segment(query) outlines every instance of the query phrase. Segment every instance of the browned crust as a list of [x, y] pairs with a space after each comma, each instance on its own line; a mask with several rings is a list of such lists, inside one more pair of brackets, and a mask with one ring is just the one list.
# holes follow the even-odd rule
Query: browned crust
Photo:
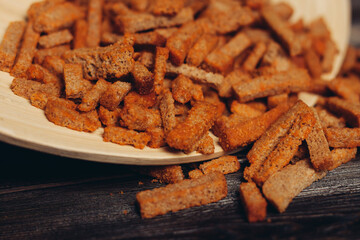
[[173, 212], [191, 207], [203, 205], [221, 200], [223, 198], [227, 196], [227, 185], [226, 180], [223, 174], [216, 172], [215, 173], [207, 174], [201, 177], [194, 179], [187, 179], [175, 184], [171, 184], [165, 187], [140, 192], [135, 196], [140, 207], [140, 211], [142, 218], [152, 218], [159, 215], [162, 215], [168, 212]]
[[144, 65], [137, 61], [138, 62], [135, 62], [134, 66], [131, 72], [134, 80], [134, 87], [136, 91], [140, 94], [144, 95], [148, 94], [152, 92], [154, 88], [154, 77], [153, 75]]
[[355, 127], [360, 127], [360, 104], [348, 102], [337, 97], [329, 97], [331, 98], [327, 98], [326, 104], [326, 108], [328, 109], [335, 114], [337, 114], [343, 117], [350, 126]]
[[263, 56], [264, 55], [267, 48], [265, 43], [263, 42], [258, 42], [254, 47], [252, 50], [252, 51], [243, 64], [243, 68], [247, 71], [251, 71], [255, 69], [260, 60]]
[[166, 90], [164, 90], [160, 100], [159, 107], [161, 115], [162, 121], [163, 126], [165, 134], [167, 134], [176, 126], [177, 122], [175, 116], [176, 113], [175, 108], [174, 101], [173, 97], [171, 93], [167, 88]]
[[115, 143], [121, 145], [131, 145], [135, 147], [136, 148], [143, 149], [148, 143], [151, 139], [150, 135], [146, 133], [142, 132], [137, 132], [133, 130], [129, 130], [124, 128], [113, 126], [108, 126], [110, 127], [105, 127], [103, 136], [103, 140], [106, 142], [110, 142]]
[[304, 189], [309, 186], [314, 182], [322, 178], [326, 175], [326, 171], [318, 172], [315, 171], [308, 160], [302, 160], [293, 165], [290, 164], [280, 171], [271, 176], [264, 184], [262, 188], [263, 193], [265, 197], [270, 203], [276, 207], [279, 212], [284, 212], [295, 196], [296, 196]]
[[131, 89], [131, 84], [127, 82], [117, 81], [116, 82], [110, 85], [107, 89], [101, 96], [100, 101], [100, 105], [101, 105], [112, 111], [114, 111], [119, 105], [120, 104]]
[[99, 46], [101, 39], [102, 23], [103, 13], [102, 9], [103, 9], [104, 0], [89, 0], [88, 7], [87, 19], [88, 25], [86, 41], [86, 46], [89, 47], [94, 47]]
[[78, 64], [65, 64], [64, 67], [64, 75], [65, 89], [66, 97], [69, 98], [82, 98], [86, 92], [90, 90], [93, 86], [91, 82], [87, 80], [83, 79], [83, 75], [82, 66]]
[[244, 206], [246, 213], [248, 221], [252, 223], [253, 222], [257, 222], [265, 220], [266, 216], [267, 208], [267, 203], [265, 199], [262, 195], [259, 188], [257, 187], [255, 183], [251, 182], [244, 182], [240, 184], [240, 189], [239, 187], [241, 201]]
[[206, 57], [217, 45], [219, 38], [218, 36], [210, 34], [203, 34], [192, 47], [189, 51], [187, 56], [186, 61], [189, 65], [196, 66], [198, 66], [203, 62]]
[[173, 16], [177, 14], [184, 6], [185, 2], [184, 0], [175, 0], [177, 1], [169, 0], [153, 0], [150, 5], [149, 8], [151, 8], [153, 14], [156, 15], [162, 15]]
[[260, 116], [250, 120], [242, 122], [238, 125], [227, 128], [222, 129], [219, 134], [219, 142], [222, 147], [225, 151], [233, 150], [239, 147], [245, 146], [252, 142], [256, 141], [269, 127], [274, 122], [285, 112], [288, 110], [289, 106], [287, 104], [283, 104], [265, 113]]
[[170, 147], [174, 147], [173, 148], [187, 151], [188, 150], [192, 150], [193, 146], [202, 138], [206, 135], [207, 131], [211, 128], [214, 123], [216, 115], [216, 108], [212, 104], [205, 102], [197, 102], [189, 112], [184, 122], [177, 124], [174, 129], [170, 131], [166, 138], [166, 141]]
[[240, 102], [247, 102], [259, 98], [276, 95], [284, 93], [294, 92], [305, 91], [309, 88], [311, 84], [311, 80], [306, 70], [302, 69], [292, 69], [285, 72], [281, 72], [268, 75], [263, 75], [255, 78], [250, 81], [245, 81], [234, 85], [233, 88]]
[[269, 5], [261, 9], [261, 14], [263, 18], [269, 26], [277, 35], [282, 41], [285, 45], [289, 51], [290, 55], [293, 56], [299, 55], [302, 51], [301, 44], [299, 40], [296, 36], [292, 30], [286, 23]]
[[325, 135], [330, 147], [339, 148], [349, 148], [360, 147], [360, 128], [324, 128], [324, 131]]
[[306, 139], [306, 142], [309, 150], [311, 162], [316, 171], [326, 170], [330, 170], [330, 166], [332, 165], [332, 159], [330, 150], [329, 145], [324, 133], [320, 119], [315, 109], [312, 109], [313, 112], [316, 120], [316, 122], [313, 129]]
[[54, 32], [47, 35], [44, 35], [39, 38], [39, 40], [38, 44], [43, 48], [49, 48], [60, 45], [69, 43], [72, 41], [73, 37], [69, 30], [67, 29], [64, 30], [55, 32]]
[[199, 169], [205, 174], [208, 174], [212, 172], [218, 171], [224, 174], [227, 174], [237, 172], [240, 168], [240, 164], [236, 156], [232, 156], [228, 155], [229, 156], [225, 156], [206, 162], [205, 162], [199, 165]]
[[167, 60], [169, 57], [169, 50], [166, 48], [157, 47], [156, 50], [155, 62], [154, 71], [154, 90], [157, 95], [159, 95], [163, 89], [163, 85], [164, 79], [166, 72], [166, 64]]
[[84, 112], [88, 112], [93, 110], [97, 107], [101, 97], [105, 92], [108, 88], [110, 85], [110, 83], [103, 79], [99, 79], [93, 87], [83, 95], [81, 103], [78, 107], [79, 110]]
[[70, 50], [70, 45], [68, 44], [64, 45], [62, 45], [51, 48], [37, 50], [34, 56], [34, 62], [38, 64], [42, 64], [46, 56], [56, 56], [61, 57], [66, 51]]
[[311, 132], [316, 121], [314, 116], [312, 112], [308, 112], [304, 113], [300, 113], [292, 126], [289, 131], [279, 142], [273, 151], [272, 151], [258, 170], [258, 172], [254, 174], [252, 179], [260, 186], [272, 175], [287, 165], [294, 156], [302, 142]]
[[26, 26], [26, 23], [23, 21], [17, 21], [15, 22], [11, 22], [8, 26], [6, 30], [3, 38], [0, 45], [0, 69], [1, 71], [10, 72], [15, 62], [15, 61], [20, 45]]
[[308, 49], [305, 53], [305, 59], [306, 65], [309, 70], [310, 73], [313, 78], [319, 78], [321, 75], [323, 71], [322, 70], [322, 66], [320, 60], [320, 56], [312, 49]]
[[336, 148], [331, 151], [332, 160], [332, 164], [329, 168], [328, 170], [330, 171], [338, 167], [343, 164], [348, 162], [356, 157], [357, 150], [356, 146], [355, 148]]
[[73, 49], [76, 49], [86, 47], [86, 41], [88, 33], [88, 23], [86, 20], [82, 19], [78, 20], [77, 20], [74, 25], [74, 35], [73, 44], [72, 42]]
[[169, 166], [149, 167], [140, 167], [139, 170], [141, 173], [155, 178], [161, 182], [164, 183], [175, 183], [180, 182], [185, 179], [182, 168], [180, 165], [169, 165]]
[[40, 35], [40, 34], [35, 32], [33, 29], [33, 24], [32, 22], [28, 22], [28, 24], [25, 30], [20, 50], [19, 50], [16, 62], [11, 71], [11, 75], [15, 77], [25, 77], [26, 71], [30, 66], [32, 63], [36, 50], [36, 46], [37, 46]]

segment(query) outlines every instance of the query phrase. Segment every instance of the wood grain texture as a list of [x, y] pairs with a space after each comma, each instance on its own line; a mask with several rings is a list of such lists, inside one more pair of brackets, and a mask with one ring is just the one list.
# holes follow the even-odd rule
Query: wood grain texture
[[[146, 239], [183, 239], [212, 238], [223, 239], [272, 238], [320, 238], [333, 237], [355, 239], [360, 233], [360, 157], [329, 173], [324, 179], [313, 184], [294, 199], [285, 213], [279, 214], [272, 206], [268, 207], [268, 222], [249, 224], [246, 219], [244, 211], [239, 199], [238, 187], [242, 180], [242, 172], [247, 163], [242, 163], [242, 168], [238, 173], [226, 175], [229, 191], [228, 196], [219, 202], [200, 207], [196, 207], [146, 220], [141, 219], [135, 200], [136, 192], [164, 185], [151, 182], [151, 178], [131, 172], [129, 167], [125, 166], [89, 162], [55, 156], [0, 143], [0, 151], [9, 153], [10, 157], [2, 157], [0, 164], [0, 239]], [[244, 157], [243, 152], [239, 157]]]

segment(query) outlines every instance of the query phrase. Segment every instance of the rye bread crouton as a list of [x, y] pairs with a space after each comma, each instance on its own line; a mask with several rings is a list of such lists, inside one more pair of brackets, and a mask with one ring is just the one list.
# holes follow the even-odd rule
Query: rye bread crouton
[[23, 21], [17, 21], [15, 22], [10, 22], [6, 30], [3, 38], [0, 45], [0, 69], [1, 71], [10, 72], [15, 62], [16, 57], [19, 50], [22, 38], [26, 27], [26, 23]]
[[165, 187], [158, 188], [151, 190], [147, 190], [137, 193], [136, 198], [139, 205], [142, 218], [152, 218], [156, 216], [165, 214], [168, 212], [174, 212], [191, 207], [203, 205], [218, 201], [227, 196], [227, 184], [224, 175], [218, 172], [214, 173], [208, 174], [195, 179], [188, 179], [174, 184], [170, 184]]
[[131, 89], [131, 84], [127, 82], [117, 81], [116, 82], [111, 84], [103, 94], [101, 95], [100, 100], [100, 105], [101, 105], [112, 111], [116, 109], [130, 91]]
[[256, 185], [255, 183], [251, 182], [244, 182], [240, 184], [240, 195], [241, 201], [244, 206], [248, 221], [251, 223], [253, 222], [257, 222], [265, 220], [266, 216], [267, 203], [260, 190]]
[[342, 116], [346, 121], [346, 123], [353, 127], [360, 127], [360, 104], [356, 103], [352, 103], [344, 100], [337, 97], [331, 97], [326, 99], [326, 108], [328, 109], [335, 114]]
[[72, 41], [73, 37], [71, 33], [68, 29], [64, 29], [66, 30], [63, 30], [51, 33], [50, 34], [41, 36], [38, 43], [42, 48], [49, 48], [64, 44], [70, 43]]
[[237, 172], [240, 168], [240, 164], [236, 156], [232, 156], [228, 155], [226, 156], [222, 156], [222, 157], [205, 162], [199, 165], [199, 169], [205, 174], [208, 174], [212, 172], [218, 171], [222, 173], [223, 174], [227, 174]]
[[330, 147], [339, 148], [349, 148], [360, 147], [360, 128], [325, 128], [324, 131], [327, 140]]
[[154, 88], [154, 78], [153, 73], [148, 70], [144, 65], [137, 61], [136, 61], [131, 72], [134, 81], [133, 84], [135, 89], [138, 93], [142, 95], [146, 95], [152, 92]]
[[307, 160], [302, 160], [293, 165], [289, 165], [284, 168], [270, 177], [264, 184], [262, 188], [262, 191], [265, 197], [271, 204], [275, 206], [280, 213], [284, 212], [295, 196], [296, 196], [304, 189], [309, 186], [314, 182], [322, 178], [326, 175], [326, 171], [317, 172], [312, 168], [311, 163]]
[[105, 127], [103, 136], [103, 140], [106, 142], [110, 142], [115, 143], [121, 145], [131, 145], [135, 147], [136, 148], [143, 149], [148, 143], [151, 139], [150, 135], [144, 132], [137, 132], [133, 130], [129, 130], [121, 127], [111, 126], [107, 127]]

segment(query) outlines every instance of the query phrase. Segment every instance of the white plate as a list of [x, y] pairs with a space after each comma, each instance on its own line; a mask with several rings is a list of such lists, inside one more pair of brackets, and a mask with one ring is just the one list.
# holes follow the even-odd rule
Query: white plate
[[[225, 154], [217, 143], [215, 147], [215, 153], [210, 155], [203, 155], [195, 153], [189, 154], [184, 154], [180, 152], [171, 152], [166, 148], [156, 149], [146, 148], [143, 150], [136, 149], [130, 146], [122, 146], [115, 144], [102, 141], [102, 128], [93, 133], [86, 133], [74, 131], [63, 127], [57, 126], [47, 120], [42, 110], [32, 107], [27, 100], [17, 96], [12, 93], [9, 87], [12, 80], [8, 73], [0, 72], [0, 140], [11, 144], [52, 154], [68, 157], [93, 161], [122, 164], [147, 165], [159, 165], [185, 163], [205, 160], [217, 157]], [[297, 4], [296, 7], [295, 17], [307, 12], [306, 21], [319, 14], [323, 14], [329, 25], [341, 53], [336, 60], [334, 71], [338, 70], [342, 61], [349, 37], [350, 27], [349, 21], [350, 17], [350, 5], [349, 1], [343, 0], [309, 0], [305, 1], [292, 0], [288, 1]], [[35, 0], [18, 0], [14, 1], [4, 0], [0, 0], [0, 35], [2, 37], [10, 21], [23, 19], [29, 6]]]

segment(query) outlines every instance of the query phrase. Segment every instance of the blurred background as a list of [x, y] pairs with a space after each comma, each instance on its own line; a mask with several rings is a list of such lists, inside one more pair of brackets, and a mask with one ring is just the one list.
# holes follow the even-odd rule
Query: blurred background
[[352, 30], [350, 40], [350, 44], [351, 44], [358, 47], [360, 46], [360, 1], [358, 0], [354, 0], [350, 1], [352, 2]]

